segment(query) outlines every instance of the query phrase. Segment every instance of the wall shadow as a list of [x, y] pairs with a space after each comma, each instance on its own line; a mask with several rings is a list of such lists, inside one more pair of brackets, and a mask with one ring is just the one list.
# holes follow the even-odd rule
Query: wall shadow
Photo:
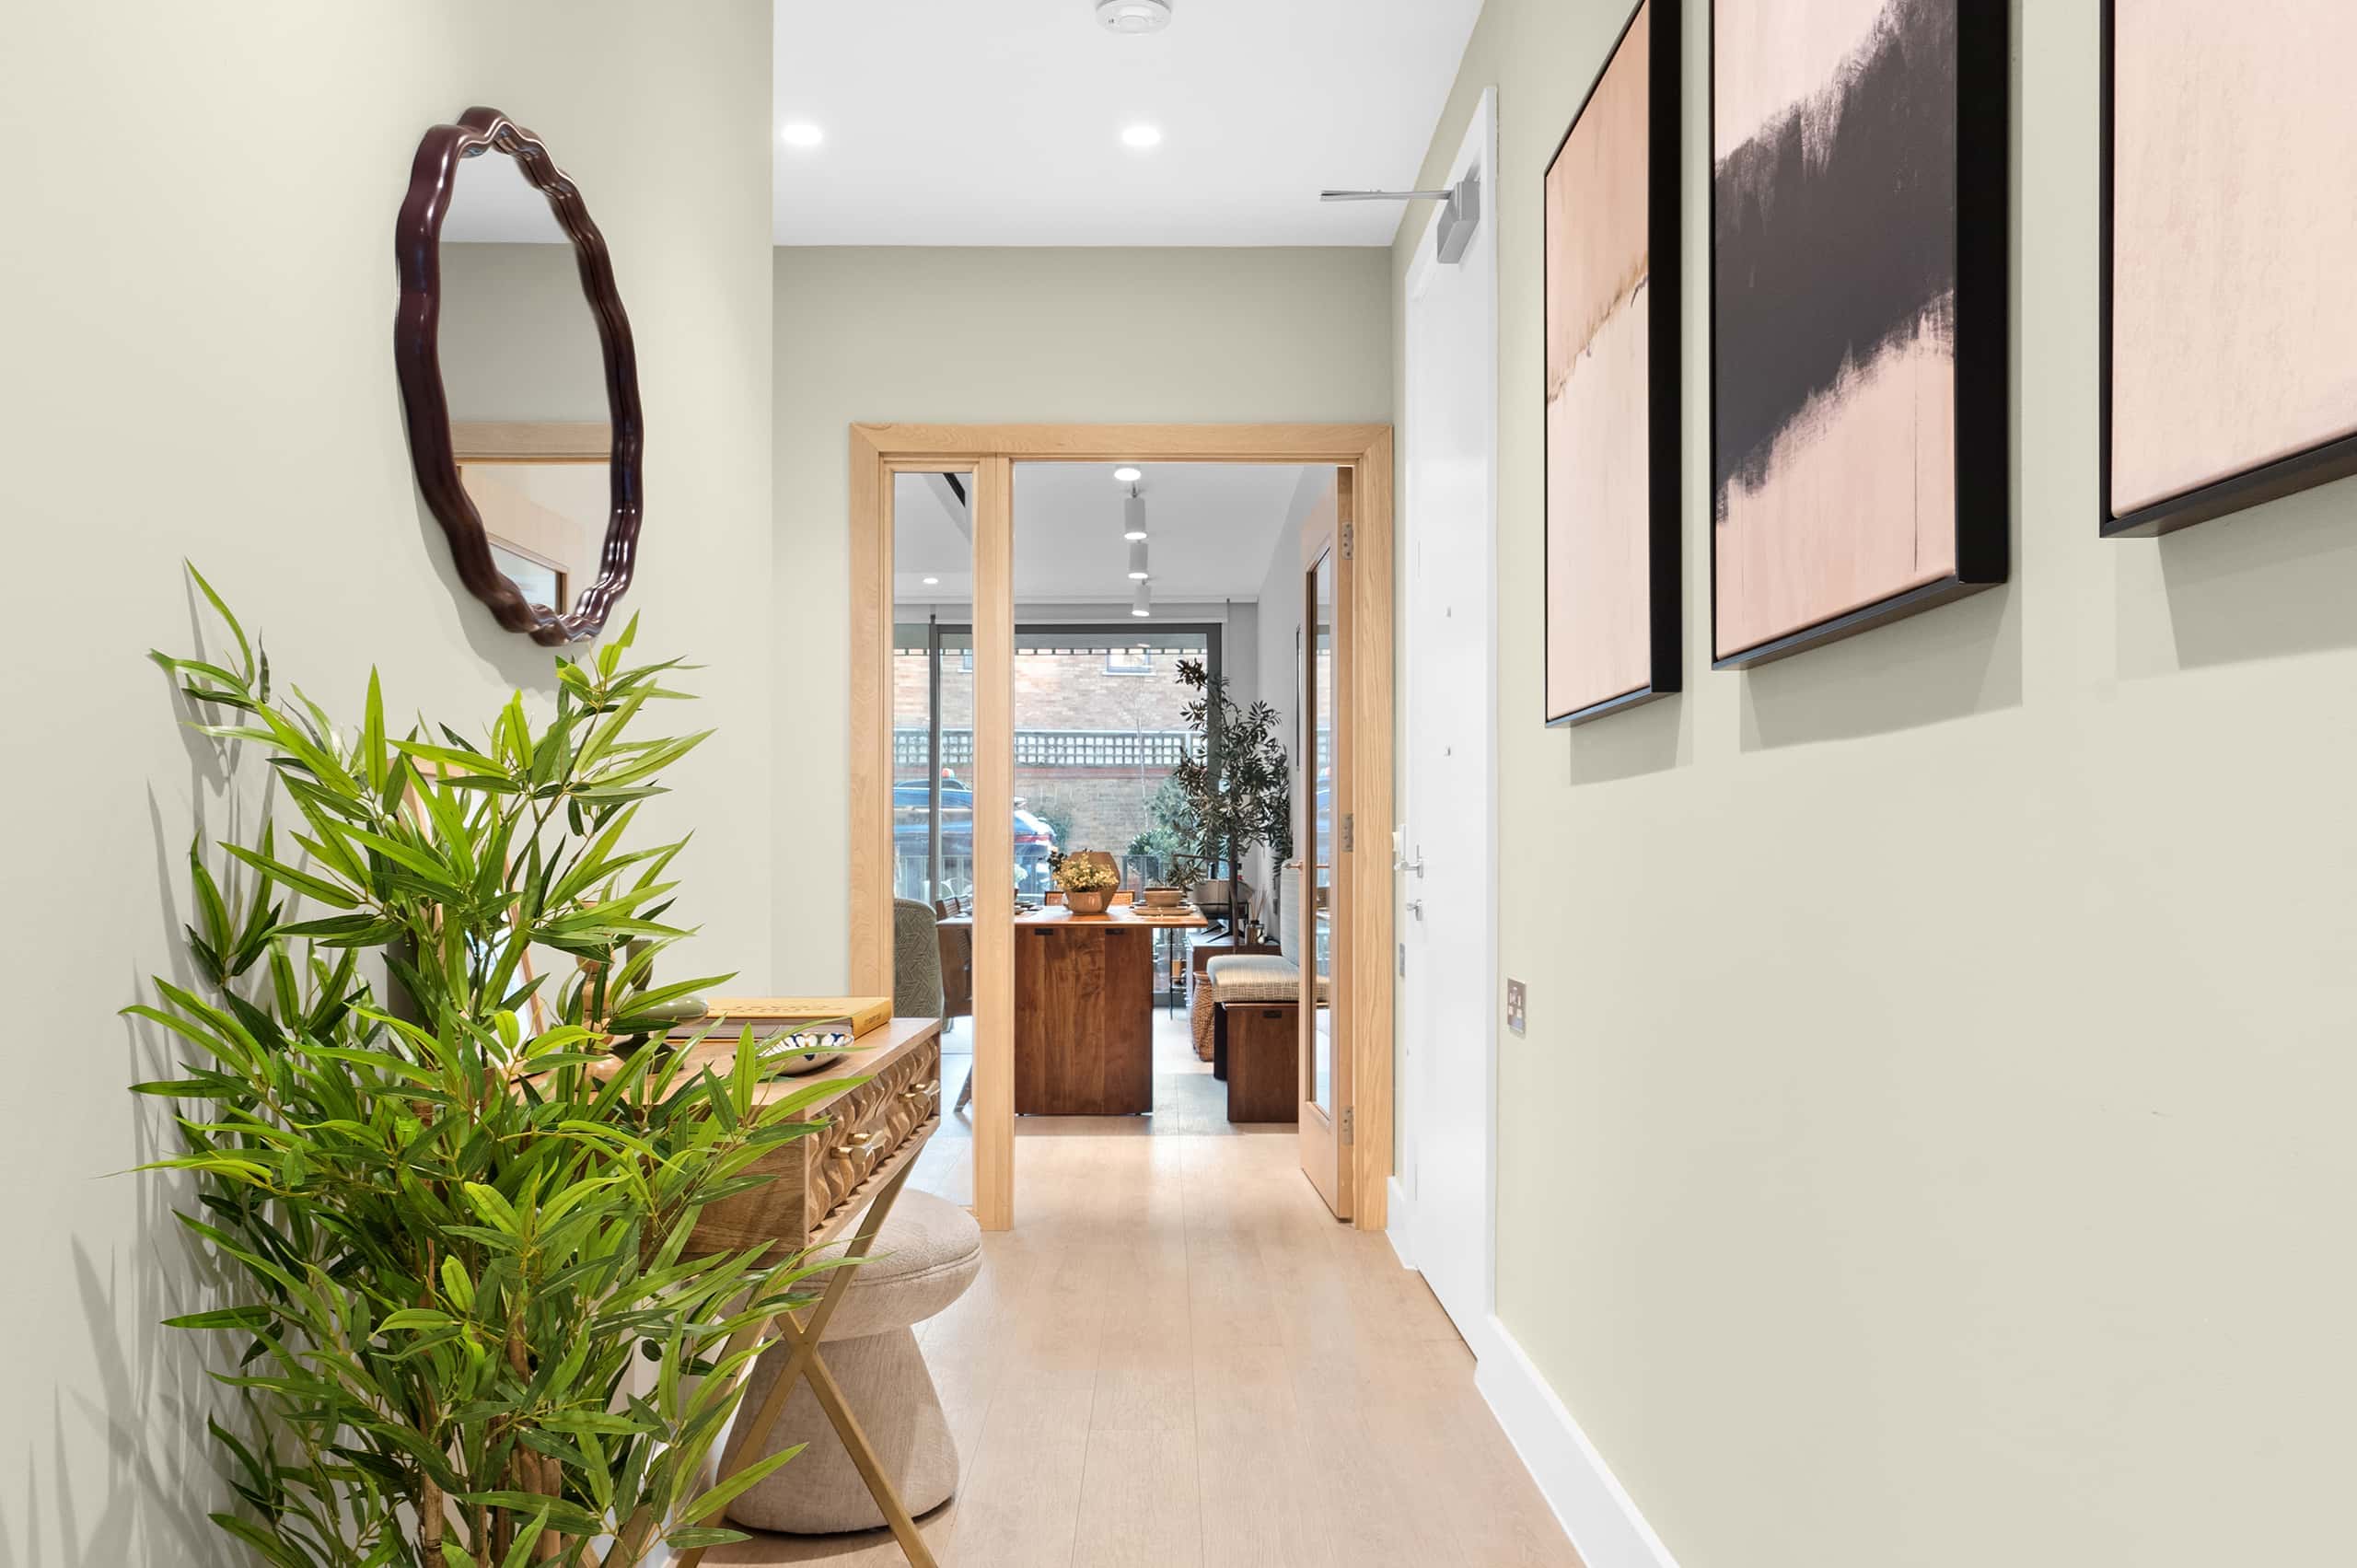
[[1568, 729], [1568, 780], [1574, 787], [1619, 782], [1667, 772], [1691, 763], [1691, 710], [1688, 693], [1678, 693]]
[[[460, 579], [452, 562], [447, 536], [421, 498], [413, 508], [421, 542], [436, 575], [457, 608], [457, 624], [470, 650], [505, 683], [517, 689], [552, 695], [557, 689], [555, 659], [560, 653], [577, 658], [596, 645], [595, 638], [575, 643], [563, 649], [545, 647], [526, 635], [503, 629]], [[610, 617], [610, 625], [628, 624], [627, 594]]]
[[1887, 734], [2020, 706], [2023, 699], [2023, 654], [2019, 584], [2009, 582], [1971, 597], [1743, 673], [1741, 747], [1747, 752]]
[[[2122, 674], [2169, 674], [2168, 660], [2143, 656], [2127, 644], [2138, 623], [2161, 644], [2147, 654], [2173, 647], [2175, 668], [2202, 668], [2357, 647], [2357, 482], [2342, 482], [2189, 528], [2148, 544], [2122, 540], [2122, 549], [2156, 549], [2159, 566], [2158, 605], [2122, 604]], [[2137, 591], [2123, 585], [2124, 598]]]

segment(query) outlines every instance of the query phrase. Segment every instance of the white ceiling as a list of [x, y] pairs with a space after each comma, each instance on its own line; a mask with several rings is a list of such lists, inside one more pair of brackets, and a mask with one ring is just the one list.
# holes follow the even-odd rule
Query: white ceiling
[[[1481, 0], [1176, 0], [1173, 24], [1158, 35], [1114, 36], [1095, 22], [1091, 0], [776, 0], [773, 135], [788, 122], [815, 122], [826, 140], [809, 150], [775, 144], [775, 234], [780, 244], [1075, 245], [1378, 245], [1389, 242], [1401, 215], [1392, 203], [1320, 204], [1321, 187], [1402, 187], [1414, 180]], [[1161, 145], [1144, 153], [1123, 146], [1119, 133], [1142, 121], [1165, 133]]]
[[[1201, 603], [1257, 600], [1286, 525], [1330, 482], [1331, 470], [1259, 464], [1144, 464], [1151, 591], [1156, 601]], [[1016, 467], [1015, 496], [1015, 587], [1017, 604], [1128, 604], [1132, 595], [1121, 504], [1126, 492], [1107, 465], [1026, 463]], [[970, 526], [965, 510], [937, 476], [902, 474], [895, 490], [895, 598], [901, 604], [970, 604], [972, 587]]]

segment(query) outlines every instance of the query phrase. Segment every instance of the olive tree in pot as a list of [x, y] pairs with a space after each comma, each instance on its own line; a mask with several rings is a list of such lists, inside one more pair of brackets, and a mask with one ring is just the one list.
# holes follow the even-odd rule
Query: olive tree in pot
[[1293, 854], [1289, 761], [1283, 745], [1275, 734], [1280, 715], [1264, 701], [1241, 709], [1227, 694], [1227, 678], [1212, 674], [1203, 660], [1185, 659], [1178, 664], [1178, 680], [1193, 693], [1183, 712], [1193, 739], [1171, 774], [1184, 803], [1183, 819], [1173, 825], [1187, 850], [1177, 875], [1208, 875], [1224, 867], [1228, 877], [1239, 879], [1243, 855], [1255, 846], [1265, 846], [1280, 863]]
[[[240, 1411], [211, 1423], [245, 1507], [215, 1522], [279, 1568], [507, 1568], [530, 1562], [619, 1566], [741, 1536], [705, 1523], [789, 1454], [754, 1465], [715, 1491], [696, 1491], [771, 1312], [794, 1304], [809, 1265], [693, 1246], [701, 1209], [763, 1180], [750, 1167], [815, 1127], [800, 1116], [816, 1088], [762, 1104], [749, 1036], [726, 1071], [685, 1072], [680, 1052], [610, 1053], [609, 1028], [725, 976], [653, 986], [654, 958], [689, 933], [664, 923], [678, 842], [640, 848], [628, 841], [638, 807], [703, 737], [642, 738], [632, 728], [675, 665], [622, 666], [634, 625], [582, 664], [560, 658], [553, 716], [536, 725], [519, 692], [477, 742], [447, 726], [390, 733], [374, 674], [357, 727], [342, 731], [302, 692], [274, 691], [269, 661], [200, 576], [233, 654], [216, 662], [159, 655], [207, 735], [225, 749], [257, 749], [299, 828], [192, 848], [191, 988], [157, 980], [157, 1003], [131, 1008], [187, 1051], [181, 1077], [135, 1087], [179, 1102], [181, 1152], [156, 1165], [192, 1174], [194, 1204], [178, 1217], [227, 1274], [232, 1304], [170, 1321], [226, 1337]], [[534, 946], [585, 959], [562, 985], [529, 978]], [[397, 1011], [372, 974], [380, 951], [405, 1004]]]

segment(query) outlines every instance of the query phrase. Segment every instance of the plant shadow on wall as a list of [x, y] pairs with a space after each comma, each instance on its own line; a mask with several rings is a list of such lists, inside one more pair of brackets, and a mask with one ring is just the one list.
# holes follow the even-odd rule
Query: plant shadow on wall
[[2257, 511], [2222, 517], [2151, 540], [2119, 540], [2110, 545], [2118, 602], [2119, 673], [2131, 679], [2170, 675], [2183, 669], [2305, 655], [2357, 646], [2357, 533], [2350, 526], [2357, 487], [2345, 482], [2276, 500]]
[[[759, 1057], [748, 1035], [725, 1072], [684, 1073], [684, 1052], [615, 1049], [671, 1004], [727, 977], [655, 984], [656, 958], [691, 934], [663, 923], [679, 842], [639, 848], [627, 842], [638, 807], [704, 736], [643, 738], [631, 730], [677, 662], [623, 668], [635, 624], [583, 663], [559, 658], [552, 717], [536, 726], [518, 691], [478, 743], [446, 725], [391, 733], [374, 674], [358, 726], [342, 730], [300, 690], [277, 686], [266, 657], [201, 577], [194, 578], [235, 649], [217, 662], [155, 655], [223, 750], [259, 749], [290, 820], [192, 845], [184, 979], [154, 981], [157, 1004], [128, 1009], [177, 1046], [180, 1076], [135, 1086], [178, 1107], [179, 1151], [152, 1164], [192, 1176], [193, 1202], [175, 1214], [228, 1303], [169, 1320], [226, 1348], [228, 1397], [208, 1423], [242, 1506], [212, 1518], [263, 1562], [284, 1565], [641, 1564], [659, 1551], [742, 1538], [704, 1523], [793, 1450], [755, 1464], [714, 1492], [696, 1491], [773, 1311], [807, 1303], [810, 1264], [696, 1247], [701, 1208], [762, 1182], [757, 1162], [817, 1128], [797, 1113], [841, 1080], [761, 1103]], [[534, 948], [574, 960], [561, 984], [533, 974]]]
[[1898, 732], [2021, 706], [2023, 700], [2023, 639], [2018, 584], [2007, 583], [1912, 617], [1742, 671], [1742, 748], [1746, 752]]

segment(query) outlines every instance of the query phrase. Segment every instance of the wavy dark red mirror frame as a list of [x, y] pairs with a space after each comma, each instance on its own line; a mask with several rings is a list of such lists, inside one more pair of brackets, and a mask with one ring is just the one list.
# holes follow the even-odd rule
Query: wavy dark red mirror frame
[[[433, 126], [420, 142], [394, 238], [401, 289], [395, 333], [395, 357], [413, 468], [422, 494], [447, 538], [460, 578], [505, 629], [528, 634], [542, 645], [556, 645], [596, 635], [632, 581], [643, 514], [643, 424], [633, 339], [605, 243], [573, 180], [556, 166], [542, 141], [496, 110], [477, 106], [453, 124]], [[528, 601], [496, 565], [481, 516], [460, 481], [438, 353], [440, 234], [461, 160], [489, 152], [512, 156], [530, 183], [543, 193], [572, 245], [600, 341], [611, 423], [610, 506], [597, 579], [563, 614]]]

